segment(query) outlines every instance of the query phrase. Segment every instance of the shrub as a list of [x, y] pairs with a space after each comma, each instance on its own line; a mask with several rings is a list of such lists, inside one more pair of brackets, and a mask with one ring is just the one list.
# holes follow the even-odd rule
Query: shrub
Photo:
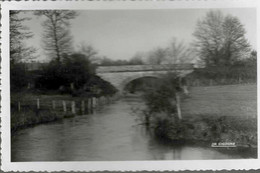
[[165, 112], [170, 115], [171, 114], [176, 112], [174, 103], [176, 95], [176, 92], [180, 91], [179, 80], [176, 74], [172, 73], [169, 73], [161, 78], [159, 82], [151, 88], [145, 91], [143, 98], [147, 107], [148, 111], [148, 112], [153, 113]]
[[16, 91], [21, 91], [23, 89], [27, 86], [28, 82], [29, 75], [24, 64], [22, 63], [19, 63], [15, 64], [11, 64], [10, 67], [10, 75], [11, 91], [18, 92]]

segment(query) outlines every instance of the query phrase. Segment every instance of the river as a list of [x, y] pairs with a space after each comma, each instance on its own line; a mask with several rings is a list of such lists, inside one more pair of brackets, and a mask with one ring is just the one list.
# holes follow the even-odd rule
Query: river
[[137, 160], [175, 160], [228, 159], [238, 159], [248, 157], [240, 152], [228, 152], [222, 151], [228, 149], [219, 149], [211, 148], [210, 144], [206, 145], [173, 145], [163, 143], [157, 140], [149, 133], [145, 129], [137, 120], [137, 116], [133, 112], [133, 108], [142, 105], [142, 101], [137, 98], [124, 98], [112, 104], [107, 105], [90, 115], [83, 115], [46, 124], [38, 125], [34, 127], [21, 130], [14, 135], [11, 140], [11, 158], [13, 162], [18, 161], [104, 161]]

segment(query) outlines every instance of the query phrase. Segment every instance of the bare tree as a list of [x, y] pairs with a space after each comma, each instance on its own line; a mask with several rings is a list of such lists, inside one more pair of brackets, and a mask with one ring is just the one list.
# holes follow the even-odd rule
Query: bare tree
[[220, 11], [209, 11], [205, 17], [204, 20], [198, 21], [196, 29], [194, 33], [196, 40], [194, 44], [198, 53], [199, 57], [203, 60], [206, 66], [215, 65], [227, 65], [231, 64], [238, 59], [249, 50], [250, 46], [245, 38], [245, 30], [243, 26], [240, 22], [238, 18], [229, 15], [225, 17]]
[[155, 51], [150, 52], [147, 59], [147, 63], [149, 64], [158, 65], [163, 63], [167, 58], [167, 50], [162, 48], [158, 48], [154, 50]]
[[21, 17], [18, 15], [21, 14], [21, 11], [17, 11], [14, 10], [10, 11], [10, 60], [11, 64], [16, 63], [34, 58], [33, 53], [35, 53], [35, 49], [33, 47], [29, 47], [23, 42], [27, 39], [31, 38], [33, 35], [29, 30], [29, 28], [23, 25], [23, 22], [27, 20], [31, 20], [29, 19], [31, 18]]
[[191, 63], [194, 59], [195, 57], [193, 53], [193, 50], [186, 46], [185, 45], [183, 42], [177, 42], [179, 41], [175, 38], [174, 37], [170, 45], [167, 49], [168, 56], [167, 59], [167, 63], [171, 64], [184, 63]]
[[226, 65], [230, 65], [234, 63], [237, 60], [241, 58], [246, 56], [250, 51], [250, 46], [244, 35], [245, 35], [246, 32], [243, 25], [240, 22], [238, 18], [230, 15], [229, 15], [225, 17], [225, 19], [223, 25], [224, 45], [222, 49], [223, 53], [223, 58], [224, 56], [222, 63]]
[[49, 55], [53, 58], [56, 58], [57, 61], [60, 61], [63, 54], [67, 54], [71, 52], [72, 50], [72, 37], [70, 33], [69, 27], [70, 25], [69, 21], [73, 19], [78, 15], [75, 11], [65, 10], [39, 10], [34, 13], [35, 15], [39, 16], [43, 16], [47, 19], [43, 22], [44, 31], [43, 38], [44, 48]]
[[90, 45], [85, 43], [86, 42], [82, 42], [78, 45], [78, 49], [77, 52], [78, 52], [85, 55], [92, 63], [96, 63], [99, 62], [101, 58], [96, 55], [98, 54], [97, 50], [94, 49], [93, 46]]
[[148, 64], [154, 64], [152, 65], [161, 64], [172, 64], [189, 63], [193, 62], [196, 58], [195, 54], [193, 49], [192, 49], [188, 46], [187, 46], [182, 42], [180, 42], [176, 39], [178, 38], [173, 38], [170, 44], [170, 45], [165, 48], [158, 48], [153, 51], [149, 52], [147, 57], [146, 60]]
[[143, 60], [143, 56], [144, 56], [142, 53], [138, 52], [129, 60], [129, 64], [132, 65], [140, 65], [144, 64]]

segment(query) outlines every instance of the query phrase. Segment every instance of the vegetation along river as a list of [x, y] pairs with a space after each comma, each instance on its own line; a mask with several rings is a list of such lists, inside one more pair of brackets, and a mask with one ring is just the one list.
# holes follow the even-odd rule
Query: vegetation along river
[[11, 155], [12, 161], [109, 161], [132, 160], [178, 160], [201, 159], [232, 159], [247, 158], [246, 154], [239, 152], [231, 152], [227, 149], [219, 148], [211, 148], [209, 144], [202, 145], [188, 144], [179, 145], [162, 143], [147, 131], [143, 125], [137, 125], [141, 123], [136, 121], [137, 115], [133, 114], [133, 107], [139, 106], [142, 102], [139, 98], [125, 98], [112, 104], [106, 106], [90, 115], [84, 115], [66, 119], [21, 130], [14, 135], [11, 140]]

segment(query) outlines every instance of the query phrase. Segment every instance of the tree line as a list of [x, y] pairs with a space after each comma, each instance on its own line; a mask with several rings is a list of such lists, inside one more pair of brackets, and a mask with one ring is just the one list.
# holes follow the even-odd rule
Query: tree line
[[[153, 129], [155, 133], [161, 138], [177, 140], [184, 139], [187, 134], [183, 133], [190, 128], [189, 121], [182, 118], [179, 104], [180, 102], [180, 97], [184, 96], [187, 82], [193, 82], [193, 80], [198, 80], [205, 85], [209, 85], [208, 81], [212, 81], [216, 84], [228, 84], [240, 82], [256, 82], [257, 67], [257, 52], [253, 50], [245, 37], [246, 32], [243, 25], [240, 22], [237, 17], [229, 15], [224, 15], [219, 11], [209, 11], [203, 19], [198, 21], [194, 33], [194, 41], [188, 49], [174, 41], [172, 45], [165, 48], [158, 48], [151, 52], [149, 59], [153, 64], [174, 63], [190, 62], [196, 55], [201, 67], [195, 69], [193, 73], [184, 78], [179, 77], [176, 73], [168, 73], [161, 78], [151, 87], [144, 90], [143, 99], [146, 105], [145, 109], [141, 111], [141, 120], [144, 124]], [[212, 122], [211, 125], [217, 127], [218, 123]], [[192, 55], [190, 60], [188, 55]]]
[[34, 81], [39, 89], [52, 90], [60, 89], [66, 91], [64, 88], [85, 89], [87, 84], [95, 83], [98, 85], [102, 84], [109, 85], [95, 75], [95, 69], [97, 65], [104, 65], [108, 66], [117, 65], [167, 64], [199, 62], [204, 68], [197, 69], [192, 75], [193, 78], [215, 79], [225, 79], [229, 80], [234, 79], [249, 78], [256, 81], [256, 66], [257, 52], [253, 50], [245, 37], [246, 32], [244, 27], [236, 16], [224, 15], [219, 11], [209, 11], [203, 19], [198, 21], [195, 30], [193, 34], [194, 40], [190, 45], [186, 45], [174, 37], [168, 46], [155, 48], [155, 49], [145, 53], [136, 53], [130, 60], [113, 60], [106, 57], [100, 57], [97, 52], [92, 46], [82, 43], [75, 51], [73, 47], [73, 38], [70, 31], [70, 22], [76, 18], [79, 14], [78, 12], [69, 10], [39, 10], [32, 13], [44, 20], [42, 24], [43, 29], [42, 38], [43, 48], [45, 52], [52, 60], [34, 74], [27, 70], [25, 63], [35, 58], [35, 54], [36, 50], [32, 47], [27, 47], [24, 41], [34, 36], [29, 29], [23, 25], [23, 22], [31, 19], [26, 17], [22, 18], [20, 15], [23, 11], [10, 11], [10, 69], [11, 91], [17, 91], [26, 88], [31, 79]]
[[42, 25], [43, 29], [42, 38], [43, 47], [47, 55], [51, 58], [50, 62], [43, 64], [34, 71], [29, 71], [26, 62], [30, 56], [33, 58], [34, 49], [26, 46], [23, 42], [34, 35], [23, 25], [23, 21], [31, 19], [25, 17], [21, 18], [19, 14], [23, 11], [11, 11], [10, 14], [10, 60], [10, 67], [11, 71], [10, 78], [12, 92], [20, 92], [29, 88], [30, 88], [29, 84], [33, 83], [34, 85], [33, 90], [42, 92], [57, 91], [60, 93], [69, 93], [75, 95], [75, 96], [87, 94], [102, 95], [109, 95], [113, 94], [117, 91], [112, 85], [95, 75], [95, 71], [96, 65], [90, 61], [98, 53], [90, 46], [82, 45], [79, 51], [74, 51], [73, 49], [72, 36], [70, 32], [70, 21], [79, 15], [75, 11], [65, 10], [40, 10], [34, 12], [34, 15], [38, 16], [44, 19]]
[[194, 47], [195, 51], [196, 51], [200, 61], [203, 64], [204, 68], [195, 70], [191, 77], [205, 82], [211, 80], [218, 84], [228, 84], [244, 82], [256, 82], [257, 74], [257, 52], [252, 49], [248, 41], [245, 36], [246, 30], [237, 17], [230, 15], [224, 15], [219, 11], [209, 11], [203, 20], [199, 20], [196, 27], [195, 31], [193, 34], [195, 38]]

